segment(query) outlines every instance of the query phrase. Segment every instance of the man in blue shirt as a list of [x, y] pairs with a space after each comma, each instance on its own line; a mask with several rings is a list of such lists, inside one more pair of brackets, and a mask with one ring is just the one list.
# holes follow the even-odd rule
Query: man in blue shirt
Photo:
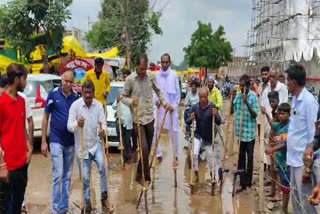
[[73, 133], [69, 132], [67, 128], [67, 124], [69, 115], [69, 110], [74, 101], [76, 101], [78, 97], [76, 93], [72, 89], [72, 85], [74, 82], [74, 72], [71, 70], [67, 70], [62, 76], [62, 85], [49, 93], [42, 123], [42, 137], [41, 152], [46, 158], [48, 154], [48, 147], [46, 134], [47, 132], [48, 120], [51, 113], [50, 132], [50, 148], [53, 164], [52, 163], [53, 173], [53, 193], [52, 210], [54, 214], [64, 214], [68, 213], [68, 201], [70, 192], [74, 155], [74, 137]]
[[311, 194], [313, 186], [317, 184], [317, 177], [318, 171], [317, 167], [318, 161], [315, 161], [311, 176], [310, 182], [303, 182], [302, 177], [304, 169], [303, 154], [308, 144], [313, 141], [315, 130], [315, 123], [317, 119], [318, 104], [314, 96], [305, 88], [306, 80], [306, 73], [304, 67], [301, 65], [296, 64], [286, 70], [287, 76], [288, 87], [290, 91], [294, 96], [292, 100], [292, 112], [290, 120], [287, 141], [287, 165], [290, 166], [290, 177], [291, 181], [290, 185], [292, 198], [293, 210], [294, 214], [308, 213], [309, 214], [317, 213], [317, 208], [309, 204], [308, 197]]
[[193, 120], [197, 121], [196, 122], [196, 129], [194, 139], [194, 149], [193, 153], [194, 157], [194, 166], [197, 183], [198, 181], [199, 177], [198, 170], [199, 164], [198, 162], [200, 149], [202, 146], [205, 148], [207, 155], [207, 159], [208, 167], [210, 174], [212, 180], [212, 169], [212, 151], [213, 153], [212, 146], [212, 121], [214, 116], [216, 126], [221, 124], [221, 119], [218, 113], [218, 108], [214, 104], [209, 102], [208, 97], [209, 93], [206, 88], [202, 88], [199, 93], [200, 99], [199, 103], [193, 106], [191, 116], [187, 119], [186, 123], [190, 126]]

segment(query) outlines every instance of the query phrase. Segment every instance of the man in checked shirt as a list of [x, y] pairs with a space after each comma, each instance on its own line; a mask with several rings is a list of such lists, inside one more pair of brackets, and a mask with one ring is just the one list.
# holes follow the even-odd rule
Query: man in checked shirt
[[[250, 90], [250, 78], [246, 75], [242, 75], [239, 81], [241, 92], [234, 96], [232, 113], [235, 113], [236, 121], [236, 134], [239, 139], [240, 133], [241, 119], [243, 121], [242, 132], [240, 142], [239, 160], [238, 167], [239, 170], [243, 170], [245, 172], [240, 173], [240, 182], [241, 188], [236, 192], [241, 192], [247, 188], [251, 188], [252, 184], [253, 168], [254, 154], [254, 150], [256, 131], [256, 119], [259, 112], [259, 107], [257, 97], [254, 92]], [[244, 118], [242, 119], [242, 106], [244, 103]]]
[[[137, 127], [137, 123], [140, 123], [141, 131], [142, 150], [143, 154], [144, 166], [144, 173], [146, 181], [151, 181], [150, 175], [149, 162], [149, 154], [151, 149], [154, 132], [154, 113], [153, 92], [158, 96], [160, 104], [167, 110], [171, 112], [174, 111], [173, 107], [166, 103], [163, 94], [157, 85], [157, 82], [155, 76], [152, 72], [147, 71], [148, 63], [148, 58], [146, 54], [143, 54], [138, 57], [136, 64], [138, 69], [128, 77], [127, 77], [121, 97], [124, 104], [128, 105], [131, 109], [134, 121], [134, 128], [137, 134], [138, 132]], [[136, 181], [143, 185], [142, 176], [141, 161], [139, 161], [137, 172]], [[136, 109], [138, 109], [140, 113], [140, 119], [141, 120], [137, 121], [136, 113]]]

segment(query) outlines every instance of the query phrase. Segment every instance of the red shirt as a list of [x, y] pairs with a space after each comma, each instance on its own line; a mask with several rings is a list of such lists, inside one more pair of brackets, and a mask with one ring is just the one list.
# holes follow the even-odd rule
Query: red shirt
[[26, 119], [25, 102], [22, 97], [18, 96], [17, 101], [4, 92], [0, 99], [0, 127], [1, 145], [3, 150], [5, 154], [5, 161], [7, 165], [8, 170], [12, 171], [20, 168], [26, 164], [27, 153], [26, 136], [25, 123]]

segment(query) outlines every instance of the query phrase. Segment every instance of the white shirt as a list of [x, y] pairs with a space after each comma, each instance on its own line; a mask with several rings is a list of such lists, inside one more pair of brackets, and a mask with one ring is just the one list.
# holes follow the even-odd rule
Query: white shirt
[[303, 155], [307, 144], [313, 140], [315, 131], [315, 123], [317, 119], [318, 104], [314, 96], [308, 91], [304, 88], [298, 98], [294, 95], [292, 102], [292, 107], [289, 126], [287, 141], [287, 165], [295, 167], [299, 167], [303, 166]]
[[26, 115], [26, 117], [28, 120], [31, 116], [32, 118], [32, 113], [30, 103], [27, 101], [26, 96], [26, 95], [21, 92], [18, 92], [18, 95], [22, 97], [25, 101]]
[[99, 135], [98, 136], [99, 131], [100, 123], [102, 124], [102, 128], [106, 131], [106, 121], [102, 104], [94, 98], [91, 105], [89, 109], [84, 102], [83, 98], [80, 98], [72, 104], [69, 111], [69, 115], [67, 127], [70, 132], [74, 133], [75, 139], [75, 146], [76, 152], [79, 158], [81, 157], [81, 130], [79, 126], [78, 128], [77, 122], [82, 116], [85, 120], [83, 130], [84, 128], [84, 159], [88, 159], [88, 154], [94, 155], [98, 147], [98, 145], [101, 141]]
[[[112, 106], [113, 110], [117, 110], [118, 112], [120, 111], [121, 117], [121, 122], [123, 126], [124, 127], [128, 130], [132, 130], [133, 128], [133, 121], [131, 113], [131, 109], [121, 101], [120, 102], [118, 106], [117, 99], [116, 99], [113, 104]], [[120, 106], [120, 110], [117, 108]]]
[[[284, 103], [288, 103], [288, 91], [287, 86], [282, 83], [279, 81], [277, 81], [277, 84], [274, 90], [275, 91], [277, 91], [279, 95], [279, 104]], [[268, 94], [272, 91], [270, 81], [262, 94], [261, 101], [261, 106], [265, 107], [268, 114], [272, 117], [272, 108], [270, 105], [269, 99], [268, 98]], [[269, 133], [271, 128], [268, 121], [266, 117], [264, 117], [266, 132], [267, 133]]]

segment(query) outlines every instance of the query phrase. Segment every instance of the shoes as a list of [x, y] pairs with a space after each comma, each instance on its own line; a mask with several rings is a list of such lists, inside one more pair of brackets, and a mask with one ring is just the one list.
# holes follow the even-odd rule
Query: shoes
[[105, 200], [101, 200], [102, 212], [105, 213], [113, 213], [114, 209], [112, 205], [109, 203], [108, 199], [103, 199]]
[[163, 160], [162, 156], [158, 156], [160, 157], [157, 157], [158, 162], [161, 163]]

